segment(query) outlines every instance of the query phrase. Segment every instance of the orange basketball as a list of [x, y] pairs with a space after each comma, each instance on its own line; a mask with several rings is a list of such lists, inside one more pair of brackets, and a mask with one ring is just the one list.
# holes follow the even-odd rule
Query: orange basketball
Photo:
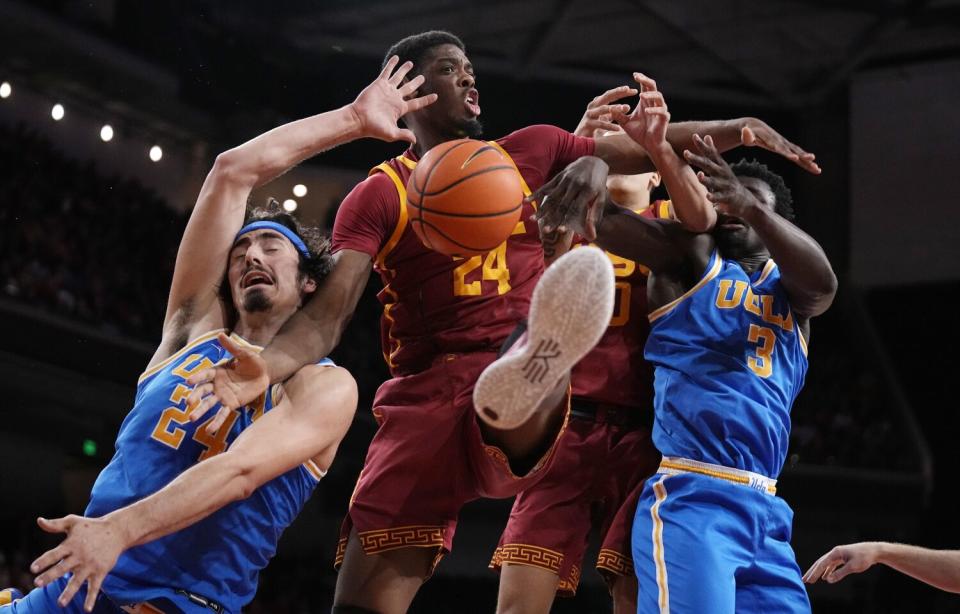
[[427, 248], [452, 256], [464, 256], [484, 253], [494, 249], [506, 240], [515, 228], [520, 217], [523, 195], [520, 176], [514, 165], [499, 149], [488, 143], [469, 139], [460, 139], [440, 144], [425, 154], [414, 170], [407, 184], [407, 209], [410, 225]]

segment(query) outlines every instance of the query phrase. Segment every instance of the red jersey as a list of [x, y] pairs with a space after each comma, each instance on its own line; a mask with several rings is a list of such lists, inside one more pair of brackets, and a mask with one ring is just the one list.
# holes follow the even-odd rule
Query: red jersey
[[[524, 204], [518, 224], [507, 241], [486, 254], [466, 258], [450, 257], [426, 248], [407, 223], [405, 186], [419, 158], [410, 148], [405, 153], [372, 169], [369, 176], [348, 194], [337, 213], [333, 234], [333, 252], [350, 248], [370, 255], [385, 286], [377, 296], [385, 308], [381, 321], [382, 351], [393, 376], [414, 373], [428, 367], [438, 355], [498, 348], [520, 319], [526, 317], [533, 288], [543, 271], [543, 254], [536, 223], [529, 219], [535, 210], [532, 204]], [[594, 151], [594, 140], [576, 136], [553, 126], [540, 125], [524, 128], [493, 142], [519, 170], [525, 195], [529, 195], [569, 163]]]
[[[653, 367], [644, 358], [644, 348], [650, 328], [647, 316], [647, 301], [646, 286], [649, 270], [641, 264], [606, 252], [614, 267], [616, 292], [614, 313], [608, 328], [595, 348], [574, 367], [571, 378], [574, 396], [597, 402], [633, 407], [652, 408], [653, 396]], [[670, 201], [658, 201], [638, 213], [644, 217], [666, 219], [670, 217]], [[580, 245], [588, 245], [588, 241], [582, 241]]]

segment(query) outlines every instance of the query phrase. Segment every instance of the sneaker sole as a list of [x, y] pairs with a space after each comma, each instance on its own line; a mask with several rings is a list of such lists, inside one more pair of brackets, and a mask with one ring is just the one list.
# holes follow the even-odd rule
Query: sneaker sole
[[597, 344], [609, 325], [614, 307], [614, 273], [611, 263], [603, 251], [594, 247], [581, 247], [573, 250], [564, 255], [545, 271], [534, 290], [529, 311], [527, 337], [524, 347], [506, 354], [487, 367], [479, 377], [473, 392], [474, 406], [480, 418], [489, 425], [499, 429], [513, 429], [527, 421], [564, 375]]

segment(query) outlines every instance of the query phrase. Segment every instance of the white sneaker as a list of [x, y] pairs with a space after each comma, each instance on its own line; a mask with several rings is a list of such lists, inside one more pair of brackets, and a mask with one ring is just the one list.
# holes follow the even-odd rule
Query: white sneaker
[[527, 332], [501, 357], [487, 367], [479, 377], [473, 392], [474, 407], [481, 419], [497, 429], [514, 429], [528, 420], [564, 375], [596, 345], [609, 325], [614, 307], [614, 272], [609, 259], [602, 250], [589, 246], [574, 249], [555, 261], [544, 273], [534, 290], [529, 311]]

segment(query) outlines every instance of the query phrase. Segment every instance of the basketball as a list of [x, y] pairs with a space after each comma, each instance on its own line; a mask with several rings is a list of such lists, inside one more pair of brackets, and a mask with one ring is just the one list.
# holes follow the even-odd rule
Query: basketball
[[493, 250], [509, 237], [519, 221], [524, 194], [519, 174], [512, 162], [496, 147], [486, 142], [469, 139], [461, 139], [442, 143], [426, 153], [412, 173], [407, 185], [407, 212], [414, 231], [428, 248], [450, 256], [476, 255]]

